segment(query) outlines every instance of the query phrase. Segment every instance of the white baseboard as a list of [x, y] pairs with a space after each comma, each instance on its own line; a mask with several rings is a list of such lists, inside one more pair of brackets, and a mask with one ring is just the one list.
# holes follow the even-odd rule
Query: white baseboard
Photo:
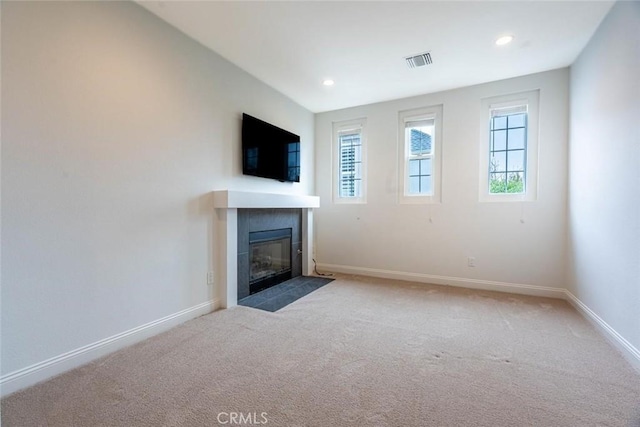
[[104, 339], [7, 374], [0, 378], [0, 396], [3, 397], [22, 389], [43, 381], [92, 361], [120, 349], [144, 340], [150, 337], [165, 331], [186, 321], [211, 312], [220, 307], [220, 301], [212, 300], [189, 308]]
[[565, 289], [566, 300], [570, 303], [605, 336], [606, 339], [619, 350], [631, 365], [640, 373], [640, 351], [636, 348], [600, 317], [585, 304], [569, 291]]
[[332, 272], [367, 276], [433, 284], [484, 290], [504, 292], [526, 295], [548, 297], [562, 299], [566, 298], [565, 289], [524, 284], [520, 284], [474, 279], [434, 275], [419, 273], [402, 272], [396, 271], [330, 264], [318, 264], [317, 269]]
[[567, 300], [571, 304], [589, 321], [616, 347], [636, 370], [640, 373], [640, 351], [631, 344], [579, 299], [566, 289], [500, 282], [474, 279], [440, 276], [417, 273], [412, 273], [330, 264], [318, 264], [318, 269], [332, 272], [401, 280], [484, 290], [506, 292], [517, 294], [555, 298]]

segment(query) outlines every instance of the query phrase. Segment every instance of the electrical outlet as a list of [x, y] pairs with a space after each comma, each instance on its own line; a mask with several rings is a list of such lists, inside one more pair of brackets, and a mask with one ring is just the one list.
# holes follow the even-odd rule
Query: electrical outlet
[[209, 271], [207, 274], [207, 284], [210, 285], [214, 284], [214, 271]]
[[475, 267], [476, 265], [476, 261], [475, 257], [468, 257], [468, 263], [467, 261], [468, 267]]

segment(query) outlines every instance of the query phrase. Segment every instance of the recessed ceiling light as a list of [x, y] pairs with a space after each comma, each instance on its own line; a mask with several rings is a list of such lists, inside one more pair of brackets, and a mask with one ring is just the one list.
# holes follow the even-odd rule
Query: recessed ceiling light
[[335, 84], [334, 80], [330, 79], [327, 79], [323, 80], [323, 85], [327, 86], [331, 86]]
[[504, 45], [505, 45], [511, 42], [514, 38], [512, 35], [507, 35], [499, 38], [495, 41], [495, 44], [499, 46]]

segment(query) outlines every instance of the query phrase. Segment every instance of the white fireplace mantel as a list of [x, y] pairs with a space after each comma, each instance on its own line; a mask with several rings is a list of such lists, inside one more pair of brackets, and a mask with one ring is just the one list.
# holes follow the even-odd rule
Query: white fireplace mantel
[[214, 207], [217, 208], [319, 208], [319, 197], [315, 196], [286, 194], [266, 193], [250, 192], [246, 191], [225, 190], [221, 191], [214, 191]]
[[313, 208], [319, 208], [319, 197], [315, 196], [288, 194], [265, 193], [230, 190], [213, 191], [213, 200], [214, 206], [218, 211], [218, 223], [217, 227], [220, 240], [219, 252], [221, 257], [218, 276], [220, 288], [220, 297], [223, 307], [227, 308], [237, 305], [237, 240], [238, 236], [237, 225], [237, 209], [269, 209], [302, 208], [302, 275], [310, 275], [313, 271], [312, 261], [313, 241]]

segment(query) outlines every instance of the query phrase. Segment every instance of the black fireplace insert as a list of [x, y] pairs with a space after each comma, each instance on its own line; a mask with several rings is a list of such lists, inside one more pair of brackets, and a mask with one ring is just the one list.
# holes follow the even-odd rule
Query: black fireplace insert
[[253, 232], [249, 233], [249, 254], [250, 276], [249, 280], [250, 294], [253, 294], [270, 287], [285, 281], [291, 279], [292, 275], [291, 265], [292, 261], [291, 257], [292, 247], [291, 241], [292, 237], [292, 228]]

